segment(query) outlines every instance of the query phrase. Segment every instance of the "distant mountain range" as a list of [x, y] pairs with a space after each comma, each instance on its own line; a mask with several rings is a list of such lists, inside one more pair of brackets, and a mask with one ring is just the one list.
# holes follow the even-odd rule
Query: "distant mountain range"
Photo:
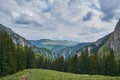
[[46, 39], [43, 39], [39, 40], [28, 40], [30, 43], [39, 48], [46, 48], [52, 51], [52, 52], [56, 52], [68, 47], [71, 47], [78, 44], [79, 43], [71, 41], [63, 40], [54, 40]]
[[48, 39], [34, 40], [27, 40], [19, 35], [15, 33], [15, 32], [1, 24], [0, 25], [0, 33], [4, 31], [6, 31], [12, 38], [15, 44], [20, 44], [18, 45], [24, 46], [31, 47], [36, 53], [44, 55], [50, 57], [54, 58], [59, 56], [61, 55], [65, 57], [71, 56], [75, 54], [79, 54], [77, 55], [81, 54], [81, 50], [82, 51], [87, 47], [89, 51], [90, 54], [94, 52], [96, 52], [100, 50], [104, 47], [113, 49], [114, 50], [116, 55], [120, 55], [120, 20], [119, 20], [114, 31], [106, 36], [102, 38], [97, 40], [96, 42], [86, 43], [80, 43], [71, 41], [63, 40], [52, 40]]
[[85, 48], [88, 48], [89, 54], [92, 54], [93, 52], [97, 52], [105, 43], [107, 40], [109, 36], [109, 35], [106, 36], [100, 39], [95, 42], [89, 43], [80, 43], [74, 46], [65, 48], [55, 53], [55, 54], [65, 56], [63, 57], [68, 57], [73, 55], [76, 54], [80, 55], [83, 50], [84, 52]]

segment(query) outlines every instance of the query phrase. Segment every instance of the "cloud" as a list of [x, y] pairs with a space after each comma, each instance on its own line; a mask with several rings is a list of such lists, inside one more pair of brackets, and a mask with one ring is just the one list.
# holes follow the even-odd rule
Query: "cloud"
[[[94, 41], [113, 31], [115, 25], [117, 20], [120, 16], [119, 13], [120, 13], [119, 4], [119, 0], [110, 1], [108, 0], [102, 1], [104, 0], [0, 0], [1, 5], [0, 6], [0, 23], [5, 25], [11, 28], [16, 32], [24, 37], [28, 39], [40, 39], [45, 38], [54, 39], [67, 40], [71, 40], [81, 42]], [[105, 5], [108, 4], [110, 5]]]
[[[120, 13], [115, 12], [120, 9], [120, 4], [119, 6], [120, 0], [110, 0], [112, 1], [108, 0], [99, 0], [101, 8], [101, 10], [104, 14], [102, 18], [102, 20], [107, 21], [113, 20], [113, 18], [118, 18], [118, 16], [115, 16]], [[120, 19], [120, 16], [119, 17]]]
[[91, 11], [89, 12], [83, 17], [83, 21], [87, 21], [91, 20], [93, 15]]
[[41, 24], [36, 21], [33, 19], [32, 20], [33, 16], [33, 13], [28, 11], [27, 11], [20, 13], [21, 14], [14, 12], [13, 12], [12, 16], [12, 20], [15, 24], [22, 25], [30, 25], [37, 26], [41, 27]]

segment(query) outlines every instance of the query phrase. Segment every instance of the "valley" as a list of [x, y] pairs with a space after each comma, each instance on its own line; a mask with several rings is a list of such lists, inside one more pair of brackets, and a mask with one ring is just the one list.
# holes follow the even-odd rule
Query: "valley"
[[0, 0], [0, 80], [120, 80], [120, 0], [63, 0]]

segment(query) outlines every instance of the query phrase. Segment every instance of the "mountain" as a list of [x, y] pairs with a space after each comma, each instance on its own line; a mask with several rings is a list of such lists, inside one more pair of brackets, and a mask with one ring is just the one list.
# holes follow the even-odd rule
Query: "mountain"
[[18, 44], [22, 46], [33, 47], [33, 45], [32, 45], [24, 38], [17, 34], [9, 28], [4, 26], [5, 25], [0, 24], [0, 33], [5, 31], [6, 32], [12, 37], [14, 43], [17, 44]]
[[61, 40], [52, 40], [48, 39], [34, 40], [29, 40], [30, 43], [39, 48], [46, 48], [52, 51], [52, 56], [55, 58], [59, 56], [64, 56], [64, 58], [71, 56], [75, 54], [76, 54], [80, 55], [83, 50], [84, 50], [87, 46], [90, 54], [93, 52], [96, 52], [105, 44], [108, 39], [110, 35], [111, 34], [104, 36], [106, 37], [101, 38], [94, 42], [88, 43], [90, 42], [86, 43], [79, 43], [71, 41]]
[[34, 40], [27, 40], [19, 35], [15, 33], [15, 32], [10, 29], [6, 27], [1, 24], [0, 25], [0, 32], [6, 31], [12, 38], [15, 44], [18, 44], [24, 46], [30, 47], [37, 53], [39, 53], [46, 56], [54, 58], [55, 57], [57, 57], [61, 55], [65, 57], [71, 56], [75, 54], [81, 54], [82, 51], [87, 47], [89, 51], [89, 55], [90, 54], [94, 52], [98, 52], [96, 51], [102, 50], [104, 53], [104, 50], [109, 51], [109, 49], [107, 48], [109, 48], [113, 49], [116, 55], [120, 55], [120, 20], [119, 20], [116, 26], [114, 31], [111, 33], [102, 38], [101, 38], [94, 42], [88, 43], [79, 43], [71, 41], [63, 40], [52, 40], [48, 39]]
[[80, 55], [82, 51], [84, 51], [87, 46], [89, 53], [90, 54], [94, 52], [97, 52], [105, 43], [108, 39], [109, 35], [108, 35], [104, 37], [100, 39], [99, 39], [95, 42], [88, 43], [90, 42], [86, 43], [80, 43], [74, 46], [65, 48], [55, 53], [57, 55], [61, 55], [65, 57], [68, 57], [73, 55], [76, 54]]
[[115, 54], [116, 55], [120, 55], [120, 20], [119, 20], [113, 32], [105, 36], [106, 37], [101, 38], [94, 42], [90, 43], [84, 43], [86, 44], [82, 43], [81, 43], [72, 47], [66, 48], [60, 51], [58, 54], [62, 53], [63, 54], [65, 55], [63, 56], [68, 55], [79, 54], [83, 51], [86, 46], [87, 46], [90, 54], [94, 52], [98, 52], [96, 51], [100, 52], [99, 51], [101, 52], [102, 50], [102, 53], [106, 53], [105, 54], [110, 52], [112, 48], [114, 50]]
[[78, 51], [80, 50], [81, 51], [83, 47], [87, 46], [88, 45], [92, 43], [80, 43], [74, 46], [65, 48], [61, 50], [54, 53], [56, 57], [57, 56], [61, 56], [61, 55], [65, 57], [63, 58], [66, 58], [70, 56], [72, 56], [77, 53], [78, 54], [79, 54]]
[[79, 43], [71, 41], [63, 40], [54, 40], [46, 39], [42, 39], [40, 40], [29, 40], [30, 43], [39, 48], [46, 48], [52, 51], [53, 52], [59, 51], [65, 48], [73, 46]]
[[110, 48], [114, 50], [116, 55], [120, 55], [120, 20], [119, 20], [116, 26], [114, 31], [110, 34], [109, 38], [105, 44], [105, 48], [106, 47]]
[[0, 33], [5, 32], [7, 32], [10, 36], [15, 44], [19, 44], [21, 46], [26, 47], [24, 46], [29, 47], [31, 47], [35, 53], [41, 54], [47, 56], [51, 56], [50, 50], [49, 52], [47, 49], [40, 49], [33, 45], [28, 41], [24, 38], [19, 35], [9, 28], [4, 26], [5, 25], [0, 24]]

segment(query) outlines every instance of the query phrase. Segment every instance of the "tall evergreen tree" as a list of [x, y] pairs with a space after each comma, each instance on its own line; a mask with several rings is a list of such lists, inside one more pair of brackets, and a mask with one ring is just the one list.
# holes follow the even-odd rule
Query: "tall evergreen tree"
[[65, 71], [68, 72], [72, 72], [72, 68], [73, 58], [69, 57], [65, 60]]
[[71, 72], [76, 73], [78, 73], [79, 69], [78, 68], [78, 57], [76, 53], [72, 58], [74, 59], [72, 59], [71, 68]]
[[62, 71], [64, 71], [65, 67], [64, 64], [64, 60], [63, 56], [62, 56], [58, 58], [53, 61], [53, 65], [55, 70]]
[[37, 60], [37, 67], [40, 68], [44, 68], [44, 62], [45, 64], [43, 56], [39, 56]]
[[97, 54], [98, 53], [94, 53], [94, 54], [90, 56], [90, 60], [89, 69], [89, 74], [95, 74], [93, 75], [98, 74], [98, 62], [97, 57], [98, 59]]
[[10, 74], [15, 72], [16, 70], [16, 62], [14, 61], [15, 57], [14, 51], [15, 49], [14, 42], [13, 44], [12, 40], [6, 32], [2, 32], [4, 33], [0, 34], [1, 36], [0, 35], [1, 39], [0, 43], [1, 45], [0, 44], [1, 48], [0, 46], [1, 50], [1, 63], [0, 61], [1, 65], [1, 74], [4, 75]]
[[88, 49], [86, 47], [86, 49], [83, 53], [82, 51], [79, 61], [80, 59], [79, 64], [80, 64], [79, 67], [79, 73], [88, 74], [89, 72], [89, 58]]
[[35, 66], [35, 55], [31, 48], [26, 47], [25, 49], [26, 59], [26, 68], [34, 68]]
[[105, 55], [101, 56], [102, 55], [98, 56], [98, 74], [103, 75], [105, 75], [105, 68], [106, 60], [106, 56]]
[[26, 68], [26, 55], [24, 50], [22, 49], [23, 47], [20, 48], [19, 44], [18, 46], [17, 44], [16, 53], [16, 57], [17, 67], [17, 71], [18, 71], [22, 70]]
[[114, 54], [113, 50], [111, 50], [110, 55], [107, 56], [105, 68], [105, 74], [108, 75], [112, 76], [116, 74], [116, 63], [114, 58]]

